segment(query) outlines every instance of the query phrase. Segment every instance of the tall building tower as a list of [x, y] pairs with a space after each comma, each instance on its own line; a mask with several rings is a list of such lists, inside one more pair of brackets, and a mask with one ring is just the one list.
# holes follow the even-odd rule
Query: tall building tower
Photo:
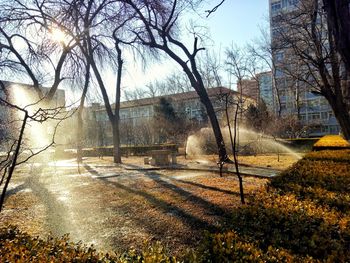
[[[275, 103], [275, 111], [279, 113], [283, 116], [294, 116], [299, 119], [302, 124], [309, 128], [309, 132], [304, 136], [320, 136], [326, 134], [338, 134], [340, 129], [332, 110], [326, 99], [315, 91], [320, 84], [317, 80], [317, 74], [313, 74], [314, 66], [295, 53], [296, 49], [304, 51], [305, 57], [315, 51], [307, 41], [307, 36], [300, 25], [308, 27], [308, 20], [296, 21], [305, 17], [298, 16], [301, 9], [300, 5], [307, 5], [308, 0], [269, 0], [270, 8], [270, 18], [271, 42], [273, 53], [273, 61], [276, 90]], [[326, 21], [317, 16], [317, 23], [318, 33], [327, 35]], [[327, 41], [325, 35], [324, 47], [327, 47]]]

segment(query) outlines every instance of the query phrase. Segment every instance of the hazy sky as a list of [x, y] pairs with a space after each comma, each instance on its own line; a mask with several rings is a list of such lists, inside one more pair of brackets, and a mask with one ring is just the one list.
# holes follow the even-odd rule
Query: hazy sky
[[[213, 50], [217, 53], [221, 52], [220, 56], [222, 61], [224, 60], [223, 54], [226, 47], [233, 45], [243, 46], [256, 38], [260, 35], [260, 27], [268, 25], [268, 0], [226, 0], [224, 3], [215, 13], [211, 14], [209, 18], [205, 18], [205, 7], [202, 11], [198, 11], [199, 17], [195, 16], [191, 17], [196, 23], [208, 27], [212, 41], [206, 42], [207, 50]], [[162, 78], [174, 71], [175, 65], [172, 61], [158, 62], [153, 65], [148, 65], [145, 74], [138, 65], [134, 65], [130, 60], [126, 59], [126, 70], [123, 75], [122, 86], [126, 89], [131, 89], [137, 87], [143, 87], [151, 81]], [[106, 76], [108, 80], [107, 86], [110, 87], [112, 97], [115, 84], [114, 72], [109, 72]], [[221, 1], [219, 0], [212, 0], [208, 7], [212, 7]]]

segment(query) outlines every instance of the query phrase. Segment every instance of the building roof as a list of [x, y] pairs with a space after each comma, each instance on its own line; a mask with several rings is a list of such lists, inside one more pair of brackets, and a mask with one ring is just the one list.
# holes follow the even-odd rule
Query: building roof
[[[14, 85], [17, 85], [27, 89], [33, 89], [33, 85], [27, 84], [16, 82], [0, 80], [0, 82], [2, 82], [4, 84], [5, 88], [10, 87]], [[48, 87], [44, 87], [40, 85], [39, 84], [39, 89], [41, 89], [43, 91], [48, 91], [51, 89]], [[65, 90], [61, 89], [57, 89], [57, 92], [61, 92], [65, 93]]]
[[[154, 97], [150, 98], [146, 98], [135, 100], [126, 101], [121, 103], [120, 107], [121, 109], [126, 108], [137, 107], [142, 106], [151, 105], [159, 103], [160, 98], [164, 97], [165, 98], [170, 98], [174, 101], [182, 101], [194, 99], [198, 99], [200, 97], [199, 96], [196, 91], [191, 91], [187, 92], [172, 94], [161, 96]], [[222, 94], [227, 94], [231, 93], [234, 94], [238, 94], [238, 92], [227, 88], [225, 87], [217, 87], [213, 88], [207, 89], [207, 92], [209, 97], [213, 97]]]

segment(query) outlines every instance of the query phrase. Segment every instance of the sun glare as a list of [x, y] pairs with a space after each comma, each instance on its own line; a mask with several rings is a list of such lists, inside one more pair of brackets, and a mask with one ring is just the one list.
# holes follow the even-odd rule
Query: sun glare
[[51, 34], [51, 39], [57, 42], [63, 43], [67, 40], [67, 36], [66, 35], [61, 29], [57, 28], [53, 28], [52, 30], [51, 28], [50, 36]]

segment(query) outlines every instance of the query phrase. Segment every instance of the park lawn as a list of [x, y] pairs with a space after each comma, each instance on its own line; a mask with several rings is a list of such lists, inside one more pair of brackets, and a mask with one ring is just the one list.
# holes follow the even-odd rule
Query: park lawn
[[[117, 251], [118, 256], [133, 246], [139, 253], [144, 246], [145, 242], [153, 243], [159, 241], [166, 247], [167, 253], [181, 258], [188, 249], [195, 249], [202, 238], [205, 230], [213, 232], [217, 231], [223, 227], [234, 208], [240, 206], [238, 182], [235, 176], [220, 177], [217, 173], [192, 171], [172, 171], [166, 170], [148, 171], [126, 170], [121, 166], [109, 166], [108, 160], [104, 159], [100, 161], [101, 167], [93, 166], [96, 160], [90, 162], [88, 158], [84, 163], [91, 166], [92, 174], [82, 166], [80, 175], [73, 166], [62, 172], [53, 168], [45, 171], [39, 176], [31, 178], [24, 169], [12, 182], [20, 191], [12, 193], [6, 200], [4, 212], [0, 214], [0, 225], [13, 224], [19, 228], [10, 233], [10, 240], [2, 241], [5, 247], [0, 248], [0, 257], [8, 259], [9, 253], [15, 255], [12, 250], [29, 249], [21, 246], [29, 241], [17, 242], [18, 247], [14, 249], [12, 238], [18, 235], [25, 240], [29, 239], [23, 232], [46, 239], [50, 230], [57, 237], [69, 232], [71, 242], [81, 240], [87, 244], [95, 243], [95, 248], [101, 251]], [[268, 180], [249, 177], [244, 180], [246, 193], [250, 194], [265, 184]], [[99, 175], [100, 171], [108, 171], [108, 176]], [[21, 188], [23, 182], [26, 188]], [[54, 218], [50, 212], [55, 212]], [[139, 164], [135, 159], [135, 165]], [[56, 253], [57, 258], [61, 256]], [[66, 196], [70, 199], [62, 198]]]
[[[248, 205], [238, 205], [238, 200], [231, 200], [237, 203], [230, 208], [230, 215], [225, 215], [226, 223], [219, 225], [217, 229], [211, 229], [201, 238], [201, 242], [193, 248], [192, 253], [181, 249], [175, 254], [168, 250], [164, 249], [170, 242], [146, 246], [142, 251], [130, 251], [115, 258], [116, 262], [174, 262], [174, 255], [187, 262], [350, 262], [350, 213], [349, 209], [350, 197], [350, 163], [348, 157], [349, 151], [338, 151], [322, 151], [310, 153], [279, 176], [274, 178], [265, 186], [261, 185], [248, 191]], [[4, 247], [13, 251], [20, 251], [24, 249], [22, 243], [14, 240], [22, 239], [20, 234], [11, 237], [0, 250], [3, 256], [6, 251]], [[207, 187], [223, 187], [225, 183], [218, 176], [216, 180], [204, 179], [193, 183], [205, 184], [210, 181], [214, 184]], [[162, 196], [167, 204], [170, 200], [169, 192], [155, 193]], [[98, 256], [102, 261], [109, 262], [104, 253]], [[220, 202], [220, 197], [213, 197], [213, 200]], [[83, 255], [87, 254], [86, 247]], [[176, 203], [181, 201], [177, 198]]]

